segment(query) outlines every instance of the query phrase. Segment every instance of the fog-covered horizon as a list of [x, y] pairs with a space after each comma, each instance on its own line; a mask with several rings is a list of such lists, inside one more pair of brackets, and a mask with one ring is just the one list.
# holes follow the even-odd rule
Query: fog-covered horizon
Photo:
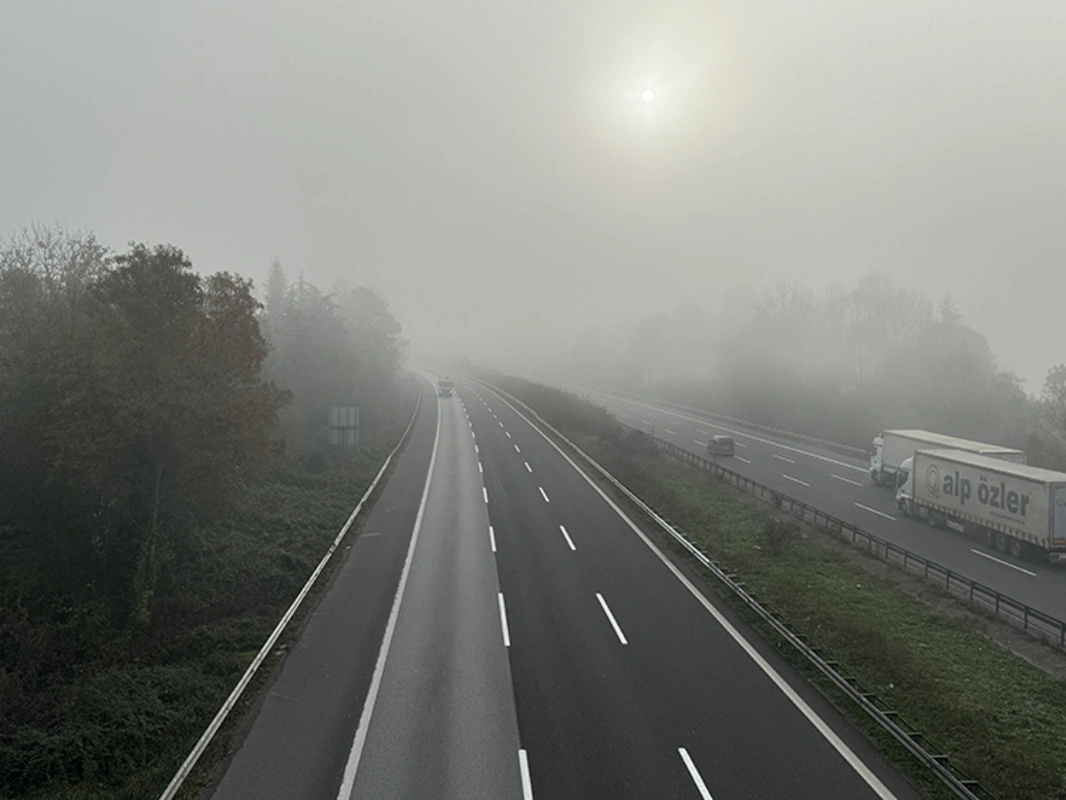
[[457, 352], [493, 365], [532, 363], [566, 347], [588, 328], [622, 328], [627, 321], [693, 304], [714, 310], [729, 287], [794, 280], [818, 289], [882, 273], [934, 300], [950, 292], [965, 320], [988, 339], [1002, 368], [1016, 371], [1037, 392], [1048, 368], [1066, 359], [1064, 236], [1061, 224], [1066, 124], [1066, 6], [971, 1], [846, 3], [546, 2], [519, 8], [488, 2], [355, 4], [235, 0], [160, 5], [121, 0], [14, 0], [0, 7], [0, 233], [36, 221], [89, 230], [118, 251], [130, 240], [179, 245], [200, 271], [234, 270], [263, 283], [272, 260], [326, 288], [338, 279], [376, 289], [388, 299], [414, 349]]

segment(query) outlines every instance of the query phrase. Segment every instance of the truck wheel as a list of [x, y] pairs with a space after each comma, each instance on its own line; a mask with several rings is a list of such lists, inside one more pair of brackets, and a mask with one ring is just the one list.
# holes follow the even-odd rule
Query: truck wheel
[[871, 480], [874, 484], [879, 486], [882, 485], [882, 480], [880, 472], [875, 470], [871, 470], [870, 474]]
[[996, 541], [995, 545], [997, 550], [1003, 553], [1007, 553], [1009, 551], [1010, 543], [1010, 538], [1002, 533], [996, 533]]
[[928, 520], [931, 527], [938, 528], [944, 528], [946, 523], [946, 518], [943, 513], [935, 511], [929, 511]]
[[1015, 558], [1020, 559], [1025, 559], [1028, 554], [1027, 552], [1028, 548], [1025, 542], [1011, 536], [1009, 543], [1009, 554]]
[[989, 548], [995, 548], [996, 540], [996, 532], [988, 528], [980, 528], [980, 536], [982, 544]]

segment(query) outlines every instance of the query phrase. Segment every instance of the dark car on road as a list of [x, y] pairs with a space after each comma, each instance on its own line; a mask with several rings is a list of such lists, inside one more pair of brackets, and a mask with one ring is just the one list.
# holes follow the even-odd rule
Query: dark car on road
[[713, 456], [733, 456], [735, 453], [735, 446], [734, 441], [730, 436], [720, 435], [716, 435], [711, 437], [707, 444], [708, 453]]

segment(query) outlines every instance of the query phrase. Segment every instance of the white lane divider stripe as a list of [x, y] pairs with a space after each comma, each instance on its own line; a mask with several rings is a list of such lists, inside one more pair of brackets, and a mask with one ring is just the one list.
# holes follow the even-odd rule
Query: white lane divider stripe
[[511, 434], [509, 431], [505, 431], [507, 438], [512, 438]]
[[488, 528], [490, 540], [491, 548], [492, 552], [497, 552], [497, 547], [495, 538], [494, 533], [494, 529], [492, 525], [489, 525]]
[[483, 467], [481, 462], [479, 460], [478, 464], [479, 472], [483, 474]]
[[487, 487], [483, 487], [483, 495], [484, 501], [486, 504], [489, 502], [487, 492]]
[[1038, 577], [1037, 574], [1021, 567], [978, 550], [971, 548], [971, 552], [977, 555], [985, 558], [1002, 565], [1013, 569], [1033, 577]]
[[559, 525], [560, 529], [568, 545], [572, 551], [576, 551], [576, 547], [571, 538], [565, 526]]
[[734, 443], [737, 447], [746, 448], [748, 447], [748, 445], [738, 441], [734, 441]]
[[664, 428], [665, 433], [669, 435], [676, 435], [676, 432], [672, 430]]
[[746, 464], [750, 464], [753, 463], [749, 459], [742, 457], [734, 455], [734, 458], [739, 461]]
[[538, 487], [541, 494], [545, 502], [550, 502], [549, 498], [545, 491], [542, 487]]
[[701, 796], [702, 800], [713, 800], [712, 796], [706, 786], [700, 774], [694, 764], [686, 749], [682, 747], [678, 749], [682, 760], [686, 767]]
[[516, 443], [514, 446], [515, 451], [520, 454], [521, 452], [521, 451], [518, 445]]
[[503, 639], [505, 647], [510, 647], [511, 642], [510, 641], [509, 628], [506, 613], [504, 597], [502, 592], [498, 592], [498, 601]]
[[475, 452], [477, 454], [479, 454], [479, 447], [476, 443], [474, 446]]
[[603, 610], [621, 643], [624, 645], [629, 644], [620, 627], [608, 606], [601, 593], [597, 593], [596, 596]]
[[792, 459], [776, 454], [772, 454], [772, 457], [787, 463], [794, 464], [797, 462]]
[[[895, 796], [872, 771], [763, 657], [755, 648], [657, 546], [632, 519], [589, 475], [585, 473], [569, 455], [539, 427], [507, 400], [502, 400], [574, 469], [587, 483], [615, 512], [644, 543], [648, 548], [706, 610], [729, 636], [741, 647], [748, 656], [817, 731], [841, 756], [881, 800], [895, 800]], [[855, 468], [865, 472], [866, 468]]]
[[851, 479], [831, 473], [831, 477], [840, 481], [856, 486], [863, 486], [862, 482], [855, 481]]
[[527, 751], [524, 749], [519, 749], [518, 754], [521, 777], [523, 800], [533, 800], [533, 795], [531, 777], [528, 762]]
[[790, 476], [786, 474], [782, 473], [782, 477], [797, 484], [801, 485], [805, 487], [810, 487], [809, 483], [794, 477]]
[[[866, 472], [868, 468], [864, 466], [858, 466], [796, 447], [779, 442], [757, 436], [747, 432], [709, 422], [707, 420], [685, 415], [679, 415], [684, 419], [699, 424], [709, 424], [723, 431], [755, 441], [773, 446], [788, 451], [801, 454], [849, 469], [861, 472]], [[642, 409], [646, 407], [636, 403], [629, 403], [633, 409]], [[696, 429], [700, 434], [711, 435], [710, 433], [701, 429]]]
[[532, 473], [533, 471], [531, 467], [528, 462], [529, 461], [525, 461], [524, 464], [526, 468], [529, 473]]
[[893, 516], [857, 502], [853, 504], [859, 508], [882, 517], [893, 521], [897, 521], [897, 518]]

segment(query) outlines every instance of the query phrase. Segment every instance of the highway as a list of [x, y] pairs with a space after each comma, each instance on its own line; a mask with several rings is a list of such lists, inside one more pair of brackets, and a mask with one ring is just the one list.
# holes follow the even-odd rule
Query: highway
[[656, 538], [637, 527], [520, 413], [488, 389], [463, 383], [455, 396], [424, 405], [412, 437], [351, 552], [249, 721], [246, 733], [211, 798], [315, 798], [685, 798], [914, 798], [919, 795], [829, 704], [713, 597], [705, 596], [687, 570], [657, 549]]
[[871, 484], [867, 462], [785, 437], [714, 420], [689, 411], [680, 411], [661, 404], [593, 390], [559, 385], [607, 409], [620, 423], [652, 434], [699, 455], [707, 456], [706, 441], [713, 434], [732, 435], [737, 445], [735, 457], [721, 459], [724, 466], [833, 515], [1055, 617], [1066, 620], [1066, 571], [1060, 565], [1016, 559], [980, 544], [978, 540], [948, 529], [933, 529], [924, 522], [901, 517], [896, 510], [892, 490]]

